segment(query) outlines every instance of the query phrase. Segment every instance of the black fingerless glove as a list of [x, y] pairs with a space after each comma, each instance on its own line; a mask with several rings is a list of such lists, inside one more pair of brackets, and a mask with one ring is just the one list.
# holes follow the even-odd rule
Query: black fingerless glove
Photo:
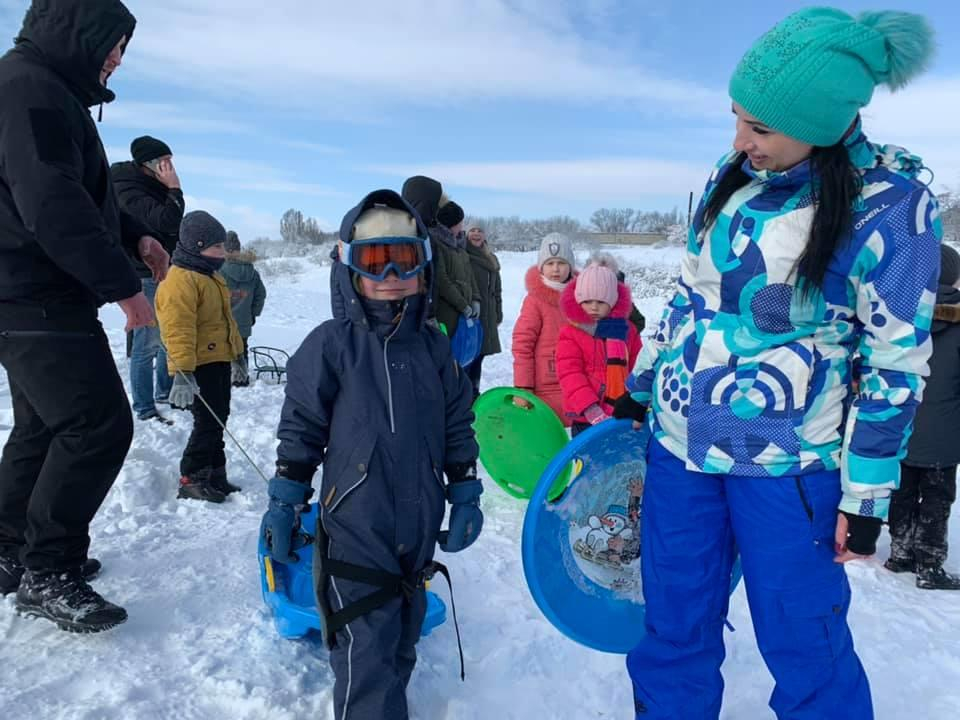
[[617, 419], [631, 419], [638, 422], [643, 422], [647, 410], [646, 406], [638, 402], [631, 397], [630, 393], [625, 393], [614, 401], [613, 410], [613, 417]]
[[880, 535], [883, 521], [878, 518], [864, 516], [843, 512], [848, 521], [848, 536], [846, 544], [847, 549], [855, 554], [867, 556], [875, 554], [877, 541]]

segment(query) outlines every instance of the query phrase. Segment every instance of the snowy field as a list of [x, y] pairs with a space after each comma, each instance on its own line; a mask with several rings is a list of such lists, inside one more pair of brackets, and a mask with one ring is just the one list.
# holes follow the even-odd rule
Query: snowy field
[[[125, 466], [93, 525], [91, 553], [106, 566], [95, 587], [128, 609], [130, 621], [110, 632], [89, 636], [66, 634], [48, 622], [17, 617], [12, 596], [0, 601], [0, 717], [5, 720], [332, 719], [332, 675], [323, 652], [306, 642], [281, 640], [261, 602], [256, 554], [257, 530], [267, 500], [263, 480], [228, 443], [229, 477], [245, 489], [221, 506], [175, 499], [178, 460], [191, 424], [187, 415], [175, 413], [175, 427], [140, 422]], [[463, 637], [467, 680], [459, 681], [456, 641], [450, 621], [420, 643], [420, 659], [408, 692], [413, 717], [419, 720], [540, 720], [586, 718], [633, 719], [632, 696], [622, 657], [597, 653], [565, 639], [544, 620], [525, 588], [519, 545], [525, 506], [489, 482], [483, 498], [486, 525], [479, 541], [464, 553], [438, 557], [451, 567]], [[889, 547], [885, 533], [876, 558], [847, 565], [854, 591], [851, 622], [858, 649], [872, 683], [877, 719], [953, 719], [960, 707], [960, 594], [916, 590], [912, 575], [894, 576], [880, 567]], [[306, 258], [270, 260], [267, 269], [268, 300], [251, 342], [293, 350], [314, 326], [329, 316], [328, 268]], [[773, 718], [766, 704], [773, 684], [757, 651], [742, 585], [732, 598], [730, 620], [737, 632], [727, 634], [725, 720]], [[229, 426], [265, 474], [272, 473], [282, 388], [264, 380], [235, 392]], [[625, 248], [618, 251], [649, 325], [659, 316], [679, 260], [679, 249]], [[484, 387], [511, 384], [510, 336], [524, 294], [522, 278], [536, 253], [502, 253], [505, 322], [500, 331], [505, 352], [484, 362]], [[127, 379], [121, 313], [112, 305], [101, 313], [122, 375]], [[13, 420], [6, 380], [0, 381], [0, 441], [5, 439]], [[951, 525], [953, 539], [960, 539], [959, 510]], [[960, 571], [960, 551], [948, 563], [948, 570]], [[445, 583], [433, 588], [447, 600]]]

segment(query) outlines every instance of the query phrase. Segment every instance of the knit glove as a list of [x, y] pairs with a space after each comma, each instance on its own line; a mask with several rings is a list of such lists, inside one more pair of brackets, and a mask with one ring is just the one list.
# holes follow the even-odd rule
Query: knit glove
[[193, 372], [177, 372], [174, 379], [168, 398], [171, 406], [183, 409], [188, 409], [192, 406], [195, 397], [199, 391]]
[[244, 384], [250, 381], [246, 364], [241, 356], [231, 362], [231, 384]]
[[448, 529], [440, 532], [438, 538], [439, 547], [445, 552], [451, 553], [460, 551], [470, 546], [479, 536], [483, 523], [483, 515], [479, 505], [479, 499], [482, 492], [482, 482], [477, 479], [475, 463], [453, 463], [444, 468], [449, 482], [447, 489], [447, 498], [451, 505], [449, 516]]
[[633, 399], [630, 393], [625, 393], [615, 400], [613, 408], [613, 417], [617, 419], [631, 419], [642, 424], [647, 410], [646, 406]]
[[277, 476], [269, 481], [268, 487], [269, 505], [261, 521], [260, 536], [264, 539], [267, 551], [272, 560], [282, 563], [295, 563], [298, 559], [294, 551], [303, 546], [304, 541], [300, 533], [300, 515], [301, 507], [306, 505], [313, 491], [310, 486], [295, 480]]
[[588, 407], [583, 414], [585, 418], [590, 425], [596, 425], [603, 421], [608, 417], [599, 405], [595, 403]]
[[473, 305], [468, 305], [462, 312], [463, 317], [469, 319], [473, 319], [478, 317], [478, 311], [475, 311]]
[[877, 541], [881, 533], [882, 521], [878, 518], [864, 516], [843, 512], [848, 521], [848, 531], [846, 543], [846, 549], [858, 555], [869, 556], [875, 554]]
[[471, 308], [473, 312], [473, 318], [479, 318], [481, 314], [481, 306], [479, 300], [474, 300], [471, 304]]

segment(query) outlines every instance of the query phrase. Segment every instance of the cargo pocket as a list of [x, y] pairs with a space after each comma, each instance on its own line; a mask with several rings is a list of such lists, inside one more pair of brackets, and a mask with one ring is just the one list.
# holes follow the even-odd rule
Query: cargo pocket
[[352, 448], [342, 453], [328, 453], [324, 466], [321, 488], [321, 501], [327, 512], [335, 513], [344, 501], [358, 489], [367, 479], [369, 467], [376, 444], [375, 440], [362, 436]]
[[850, 601], [850, 590], [845, 581], [809, 589], [785, 591], [780, 598], [784, 614], [785, 635], [789, 634], [788, 645], [792, 647], [798, 663], [802, 664], [812, 659], [837, 659], [849, 641], [849, 630], [846, 624], [844, 612]]

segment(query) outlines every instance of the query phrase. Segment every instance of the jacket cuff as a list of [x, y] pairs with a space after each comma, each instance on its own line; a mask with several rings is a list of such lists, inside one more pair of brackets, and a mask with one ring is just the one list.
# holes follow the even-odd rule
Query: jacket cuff
[[848, 493], [844, 493], [838, 510], [849, 515], [861, 516], [883, 520], [887, 519], [890, 503], [890, 499], [889, 494], [885, 497], [860, 498]]

